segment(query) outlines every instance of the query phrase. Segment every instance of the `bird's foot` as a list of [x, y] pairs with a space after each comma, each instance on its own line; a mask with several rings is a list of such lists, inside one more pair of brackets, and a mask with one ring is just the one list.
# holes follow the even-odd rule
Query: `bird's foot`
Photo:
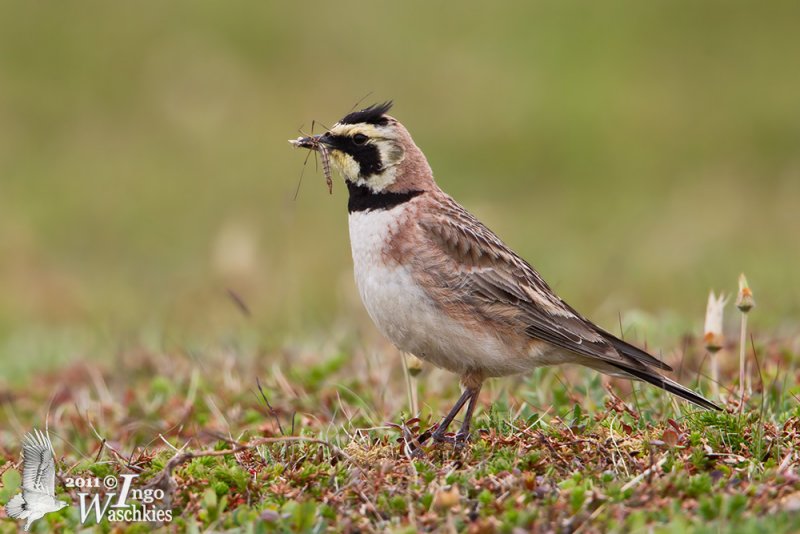
[[411, 459], [421, 459], [426, 457], [426, 454], [422, 446], [417, 447], [408, 447], [406, 452], [407, 456]]
[[449, 435], [444, 432], [438, 433], [440, 432], [434, 432], [431, 437], [434, 443], [442, 443], [455, 444], [455, 438], [453, 435]]
[[454, 445], [457, 448], [463, 448], [471, 439], [469, 431], [460, 431], [455, 435], [437, 431], [432, 432], [430, 438], [436, 443], [445, 443]]
[[[406, 455], [412, 459], [426, 458], [428, 450], [435, 449], [437, 445], [445, 443], [453, 446], [454, 450], [460, 452], [464, 450], [471, 437], [468, 430], [466, 431], [462, 428], [457, 434], [447, 433], [441, 426], [435, 426], [420, 434], [414, 441], [406, 443]], [[427, 445], [429, 441], [431, 445]]]
[[462, 430], [458, 432], [455, 436], [455, 443], [456, 448], [462, 448], [466, 446], [471, 440], [471, 435], [469, 431]]

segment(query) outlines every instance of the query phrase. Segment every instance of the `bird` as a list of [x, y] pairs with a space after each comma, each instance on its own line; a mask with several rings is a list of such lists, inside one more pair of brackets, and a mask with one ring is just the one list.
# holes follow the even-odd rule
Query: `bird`
[[23, 439], [23, 463], [22, 492], [15, 495], [6, 505], [6, 511], [9, 517], [26, 520], [24, 527], [25, 532], [29, 530], [33, 522], [41, 518], [48, 513], [54, 512], [66, 507], [69, 503], [55, 499], [55, 468], [52, 444], [49, 438], [37, 429], [25, 435]]
[[[539, 273], [492, 231], [438, 186], [427, 159], [404, 125], [389, 114], [392, 100], [348, 113], [324, 133], [291, 139], [292, 145], [321, 153], [326, 173], [328, 160], [344, 179], [348, 190], [349, 233], [356, 285], [362, 301], [376, 328], [400, 350], [459, 375], [463, 394], [430, 435], [437, 442], [466, 443], [478, 396], [486, 379], [528, 372], [537, 367], [564, 364], [579, 364], [609, 375], [647, 382], [706, 409], [721, 410], [717, 405], [660, 373], [673, 369], [646, 351], [623, 340], [590, 321], [554, 293]], [[459, 431], [451, 437], [446, 430], [466, 404], [466, 410]]]

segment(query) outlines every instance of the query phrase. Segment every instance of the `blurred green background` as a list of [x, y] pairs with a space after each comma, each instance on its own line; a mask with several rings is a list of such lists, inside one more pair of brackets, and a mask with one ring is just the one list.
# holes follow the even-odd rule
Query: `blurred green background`
[[[0, 9], [0, 335], [8, 357], [22, 333], [87, 327], [116, 336], [153, 328], [189, 336], [227, 333], [243, 320], [276, 342], [343, 322], [358, 324], [364, 319], [351, 279], [345, 189], [337, 180], [332, 198], [310, 160], [297, 199], [293, 199], [305, 157], [285, 142], [313, 123], [332, 124], [368, 93], [363, 105], [394, 98], [394, 115], [405, 123], [431, 162], [438, 182], [542, 272], [564, 299], [610, 328], [619, 314], [638, 308], [658, 317], [674, 315], [699, 330], [708, 289], [733, 291], [739, 271], [747, 272], [760, 306], [752, 321], [765, 328], [794, 325], [800, 310], [796, 272], [800, 259], [800, 5], [796, 2], [519, 2], [515, 4], [412, 2], [92, 2], [5, 2]], [[226, 291], [233, 290], [253, 314], [245, 320]]]

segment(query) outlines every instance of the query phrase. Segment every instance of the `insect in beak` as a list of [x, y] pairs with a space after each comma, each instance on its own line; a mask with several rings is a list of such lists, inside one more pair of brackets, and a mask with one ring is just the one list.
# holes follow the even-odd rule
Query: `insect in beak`
[[322, 143], [321, 139], [323, 136], [322, 134], [305, 137], [299, 137], [293, 140], [289, 140], [289, 143], [298, 148], [304, 148], [312, 150], [319, 150], [319, 147]]
[[332, 193], [332, 178], [330, 166], [330, 153], [326, 142], [328, 133], [304, 137], [299, 137], [288, 142], [297, 148], [305, 148], [319, 153], [322, 163], [323, 173], [326, 179], [326, 184], [331, 195]]

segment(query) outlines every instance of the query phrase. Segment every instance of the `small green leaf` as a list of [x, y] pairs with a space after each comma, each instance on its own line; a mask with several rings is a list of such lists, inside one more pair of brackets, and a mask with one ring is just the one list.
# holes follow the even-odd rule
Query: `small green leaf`
[[2, 479], [4, 489], [10, 491], [16, 491], [20, 487], [21, 483], [21, 477], [20, 473], [16, 470], [10, 469], [3, 474]]
[[210, 510], [216, 509], [217, 505], [217, 495], [213, 488], [208, 488], [204, 493], [203, 498], [203, 502], [206, 508]]

